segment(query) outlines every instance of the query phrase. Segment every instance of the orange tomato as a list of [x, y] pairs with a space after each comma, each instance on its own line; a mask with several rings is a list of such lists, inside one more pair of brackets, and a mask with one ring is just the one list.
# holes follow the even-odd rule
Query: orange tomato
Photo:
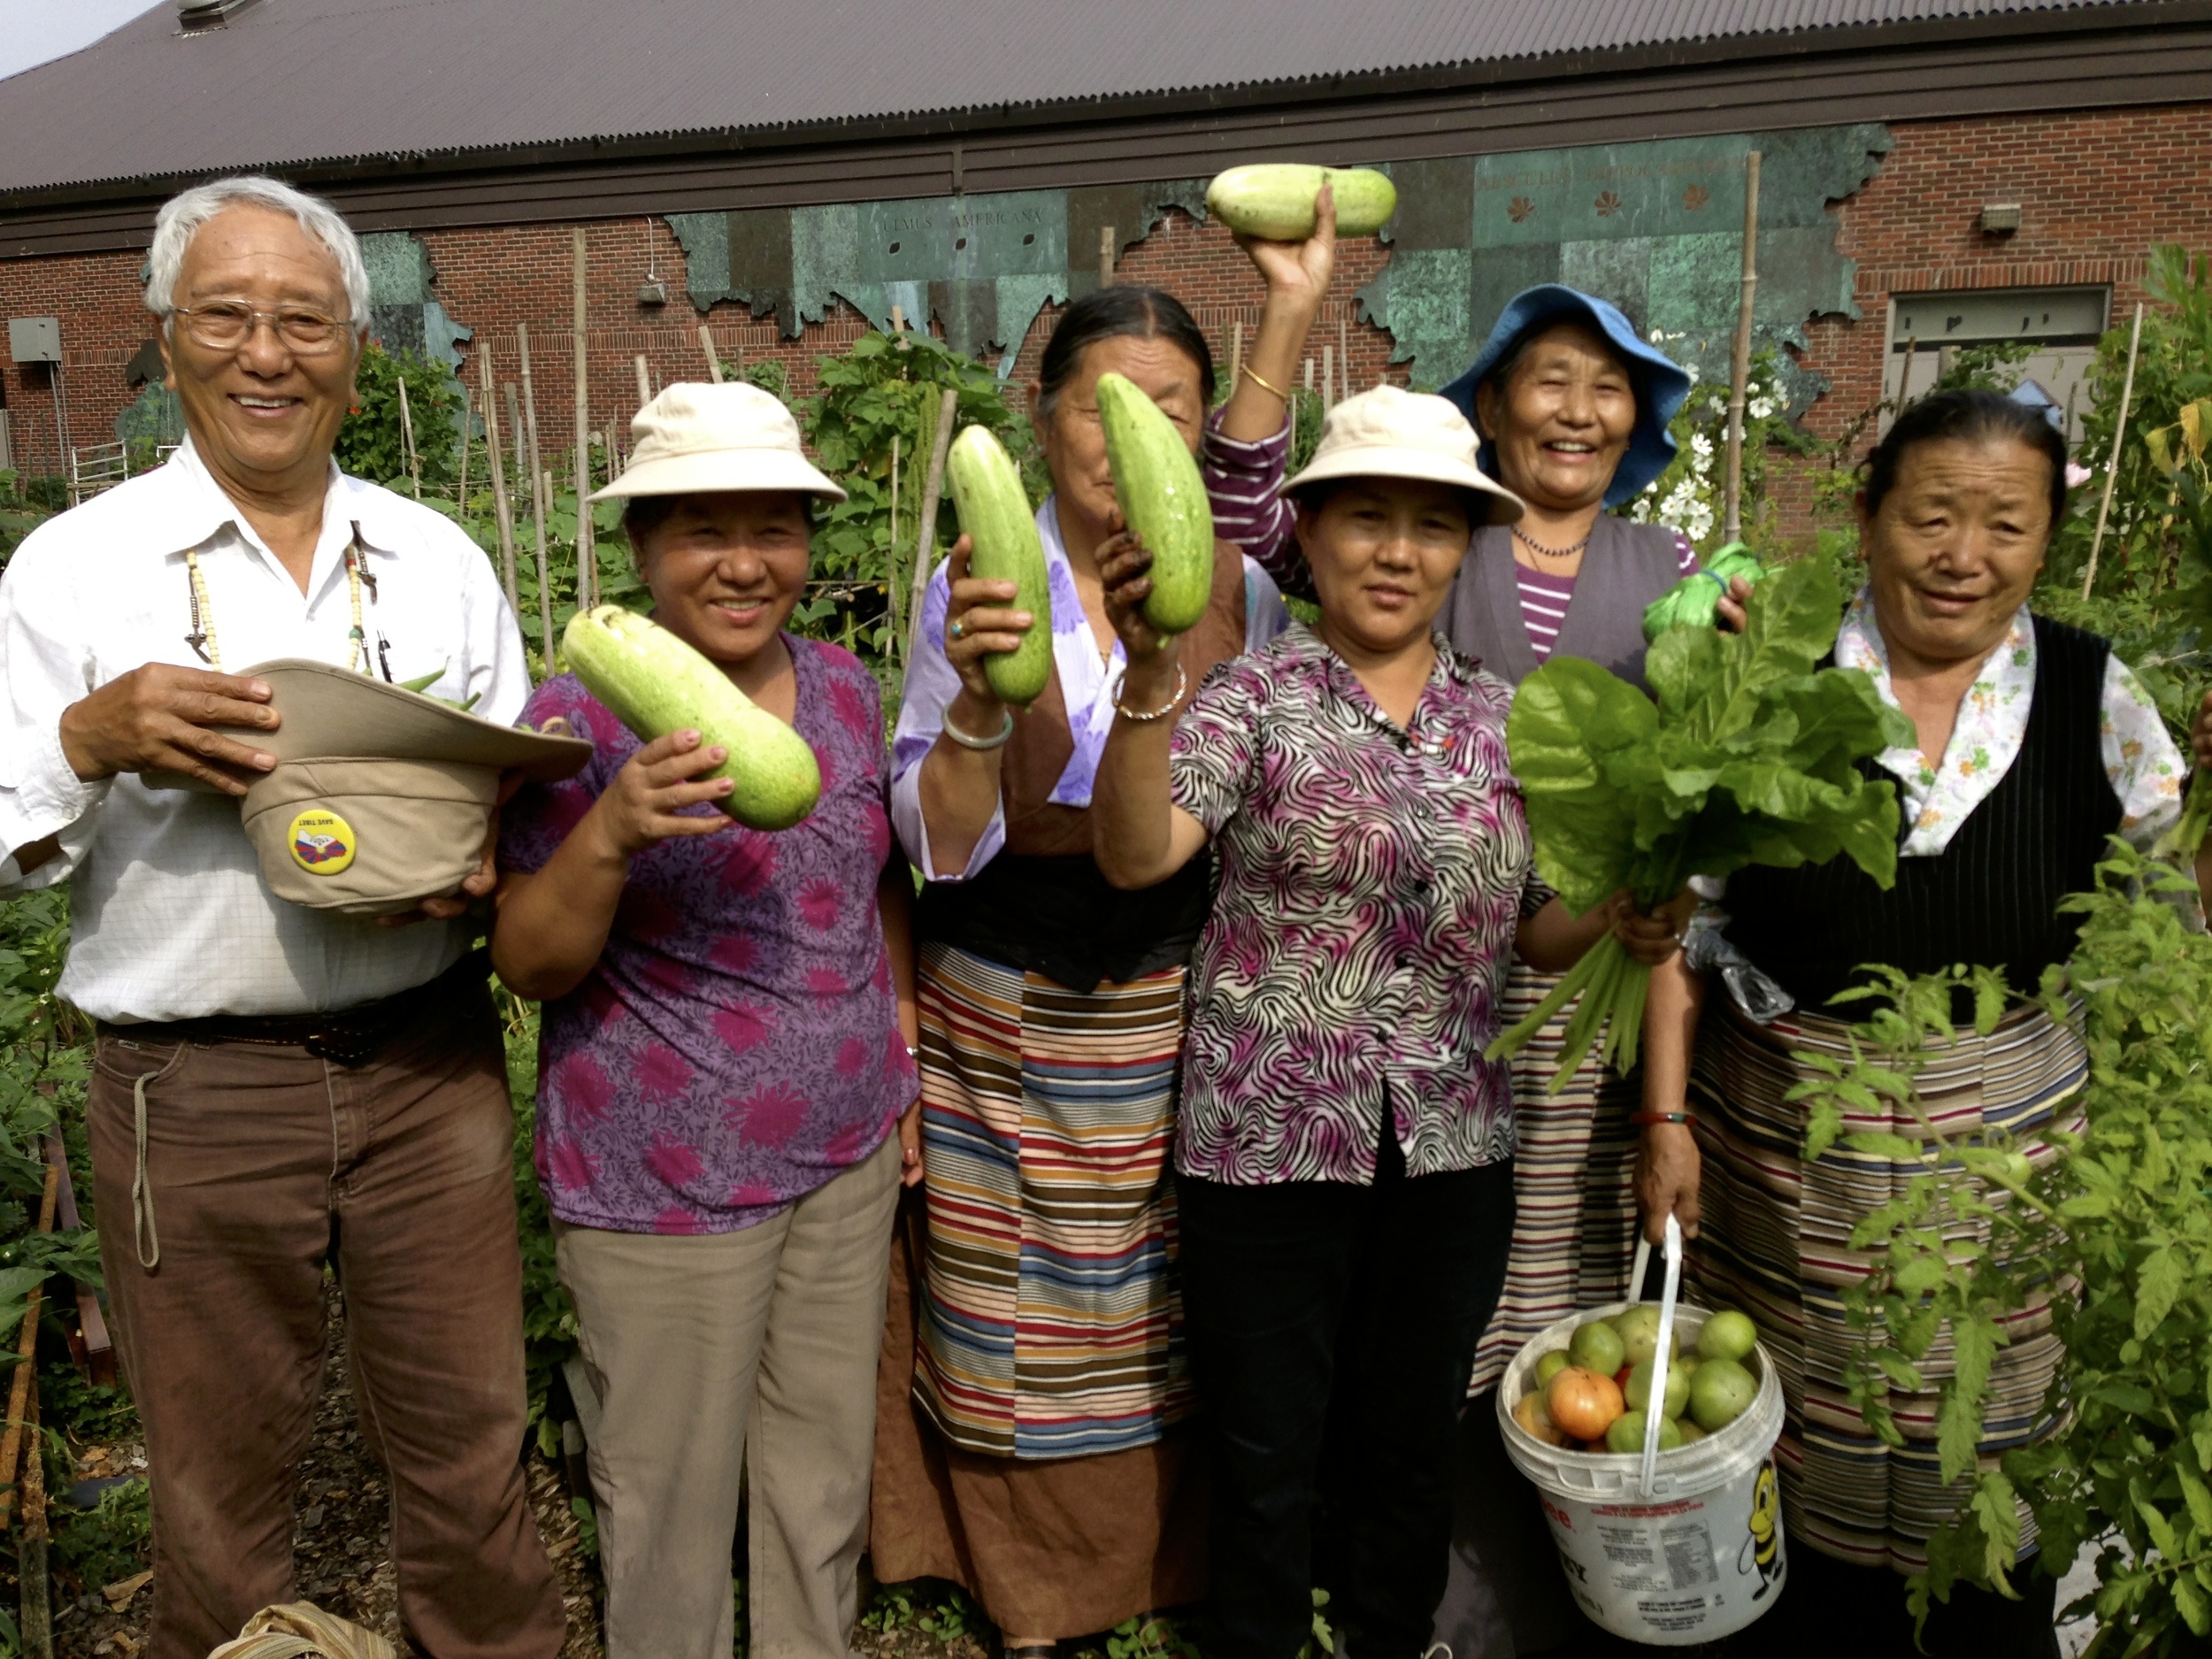
[[1513, 1417], [1520, 1427], [1540, 1442], [1555, 1446], [1563, 1445], [1568, 1438], [1551, 1419], [1541, 1391], [1532, 1391], [1525, 1394], [1514, 1409]]
[[1552, 1420], [1564, 1432], [1582, 1440], [1601, 1440], [1608, 1428], [1626, 1409], [1620, 1386], [1610, 1377], [1571, 1365], [1555, 1377], [1545, 1399]]

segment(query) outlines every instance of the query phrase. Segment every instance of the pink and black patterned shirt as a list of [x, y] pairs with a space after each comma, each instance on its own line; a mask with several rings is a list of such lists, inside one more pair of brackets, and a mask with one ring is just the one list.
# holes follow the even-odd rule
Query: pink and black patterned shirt
[[1219, 872], [1215, 910], [1193, 956], [1176, 1167], [1186, 1175], [1240, 1186], [1311, 1179], [1371, 1183], [1386, 1112], [1411, 1176], [1460, 1170], [1510, 1156], [1515, 1135], [1509, 1069], [1482, 1056], [1493, 1039], [1532, 855], [1522, 799], [1509, 769], [1505, 729], [1511, 689], [1438, 638], [1438, 662], [1405, 730], [1389, 721], [1349, 669], [1311, 630], [1295, 622], [1271, 645], [1215, 667], [1177, 726], [1171, 764], [1171, 797], [1210, 832]]

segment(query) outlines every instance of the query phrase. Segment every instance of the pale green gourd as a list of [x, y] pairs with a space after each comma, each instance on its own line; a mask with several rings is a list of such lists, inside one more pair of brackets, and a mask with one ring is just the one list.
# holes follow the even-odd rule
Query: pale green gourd
[[1143, 615], [1154, 629], [1167, 635], [1187, 632], [1202, 618], [1210, 597], [1213, 578], [1214, 532], [1208, 495], [1194, 457], [1171, 420], [1132, 380], [1110, 372], [1098, 377], [1096, 393], [1110, 471], [1125, 522], [1152, 555], [1151, 589], [1143, 604]]
[[784, 830], [809, 816], [822, 790], [818, 764], [810, 748], [792, 727], [758, 706], [732, 682], [722, 668], [669, 630], [619, 606], [603, 605], [574, 616], [563, 634], [562, 654], [587, 690], [647, 743], [683, 728], [698, 730], [703, 746], [722, 745], [728, 754], [722, 766], [699, 778], [727, 777], [733, 788], [715, 805], [754, 830]]
[[1233, 232], [1268, 240], [1302, 241], [1313, 234], [1317, 222], [1317, 197], [1323, 181], [1332, 185], [1339, 237], [1372, 235], [1389, 219], [1397, 204], [1394, 186], [1388, 176], [1371, 169], [1334, 169], [1303, 164], [1256, 164], [1233, 168], [1216, 176], [1207, 189], [1207, 208]]
[[1051, 611], [1046, 564], [1040, 534], [1017, 466], [995, 436], [985, 426], [972, 425], [962, 430], [947, 452], [947, 472], [962, 527], [971, 541], [970, 575], [980, 580], [1013, 581], [1018, 590], [1011, 607], [1030, 611], [1033, 621], [1018, 650], [987, 655], [982, 667], [993, 691], [1002, 701], [1025, 708], [1045, 691], [1054, 669]]

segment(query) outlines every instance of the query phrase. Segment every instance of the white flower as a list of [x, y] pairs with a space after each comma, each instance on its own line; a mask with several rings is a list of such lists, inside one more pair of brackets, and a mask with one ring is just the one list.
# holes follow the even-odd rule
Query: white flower
[[1699, 432], [1692, 434], [1691, 443], [1694, 455], [1701, 459], [1709, 459], [1715, 450], [1712, 438], [1705, 433]]
[[1650, 343], [1658, 344], [1663, 344], [1667, 337], [1663, 330], [1655, 326], [1649, 331], [1647, 338]]
[[1717, 396], [1710, 399], [1709, 406], [1709, 412], [1716, 416], [1725, 415], [1727, 409], [1727, 400], [1724, 397]]
[[1682, 365], [1692, 385], [1697, 384], [1700, 379], [1700, 373], [1695, 363]]
[[1748, 411], [1752, 419], [1761, 420], [1768, 419], [1775, 411], [1775, 404], [1769, 399], [1763, 397], [1750, 401]]

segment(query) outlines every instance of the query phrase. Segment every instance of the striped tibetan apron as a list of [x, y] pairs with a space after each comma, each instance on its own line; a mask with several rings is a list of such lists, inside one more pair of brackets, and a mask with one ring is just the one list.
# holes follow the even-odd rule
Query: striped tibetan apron
[[1171, 1264], [1176, 1253], [1174, 1193], [1169, 1168], [1182, 1032], [1184, 971], [1179, 967], [1080, 993], [945, 944], [923, 945], [919, 984], [928, 1228], [914, 1398], [949, 1442], [970, 1451], [1020, 1458], [1062, 1458], [1121, 1450], [1156, 1441], [1194, 1405]]
[[[1947, 1337], [1920, 1364], [1925, 1392], [1891, 1391], [1887, 1400], [1907, 1444], [1893, 1449], [1873, 1436], [1849, 1400], [1845, 1377], [1859, 1342], [1847, 1323], [1841, 1293], [1863, 1279], [1877, 1253], [1850, 1248], [1850, 1233], [1870, 1212], [1900, 1195], [1920, 1167], [1834, 1146], [1810, 1164], [1801, 1157], [1807, 1111], [1786, 1097], [1795, 1084], [1818, 1075], [1792, 1054], [1848, 1056], [1848, 1025], [1822, 1016], [1791, 1015], [1761, 1029], [1719, 995], [1708, 1002], [1690, 1089], [1702, 1162], [1701, 1239], [1693, 1246], [1690, 1271], [1696, 1300], [1740, 1307], [1756, 1320], [1783, 1382], [1787, 1415], [1778, 1450], [1788, 1532], [1844, 1562], [1915, 1572], [1925, 1565], [1925, 1540], [1955, 1514], [1964, 1489], [1940, 1483], [1935, 1435], [1939, 1386], [1953, 1372]], [[2005, 1128], [2039, 1166], [2053, 1156], [2040, 1130], [2079, 1131], [2086, 1056], [2078, 1035], [2036, 1010], [2019, 1010], [1985, 1039], [1962, 1026], [1949, 1048], [1930, 1051], [1918, 1084], [1924, 1107], [1947, 1136]], [[1997, 1351], [1979, 1452], [1982, 1466], [2046, 1433], [2045, 1397], [2063, 1355], [2050, 1325], [2047, 1296], [2038, 1294], [2008, 1323], [2009, 1342]], [[1847, 1115], [1846, 1133], [1887, 1132], [1918, 1139], [1918, 1125], [1901, 1109]], [[2035, 1548], [2035, 1528], [2022, 1507], [2022, 1555]], [[1985, 1223], [1972, 1235], [1989, 1243]]]

